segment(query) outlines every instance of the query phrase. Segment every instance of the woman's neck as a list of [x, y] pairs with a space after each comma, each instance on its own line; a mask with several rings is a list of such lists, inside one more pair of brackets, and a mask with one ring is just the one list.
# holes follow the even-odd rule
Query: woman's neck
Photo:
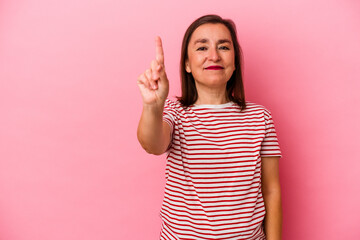
[[229, 100], [226, 93], [226, 85], [222, 86], [218, 88], [210, 88], [205, 86], [197, 85], [199, 84], [196, 85], [198, 97], [196, 102], [194, 103], [197, 105], [209, 104], [210, 105], [216, 105], [223, 104], [229, 102]]

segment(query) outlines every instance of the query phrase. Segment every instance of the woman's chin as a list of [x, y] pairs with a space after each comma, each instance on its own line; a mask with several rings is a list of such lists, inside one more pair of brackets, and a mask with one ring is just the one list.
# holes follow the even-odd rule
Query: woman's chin
[[198, 82], [198, 85], [203, 85], [207, 87], [216, 88], [223, 88], [225, 85], [226, 87], [227, 81], [223, 79], [219, 79], [213, 78], [215, 79], [207, 79], [206, 81]]

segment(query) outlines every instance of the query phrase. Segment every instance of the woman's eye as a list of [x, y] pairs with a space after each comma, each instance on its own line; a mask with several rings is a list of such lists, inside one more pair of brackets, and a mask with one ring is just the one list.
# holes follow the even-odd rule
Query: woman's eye
[[226, 46], [220, 46], [219, 48], [222, 50], [228, 50], [230, 49]]
[[206, 47], [200, 47], [196, 50], [198, 51], [202, 51], [206, 50]]

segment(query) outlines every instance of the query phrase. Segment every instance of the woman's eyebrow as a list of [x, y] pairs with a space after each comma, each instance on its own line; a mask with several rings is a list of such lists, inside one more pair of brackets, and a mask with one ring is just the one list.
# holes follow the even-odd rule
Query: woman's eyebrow
[[[217, 44], [227, 43], [231, 44], [232, 42], [228, 39], [221, 39], [217, 41]], [[208, 41], [208, 39], [204, 38], [202, 39], [197, 39], [194, 43], [195, 46], [197, 43], [207, 43]]]
[[195, 46], [197, 43], [204, 43], [208, 42], [208, 39], [202, 38], [204, 39], [197, 39], [194, 43]]
[[218, 39], [218, 44], [227, 43], [231, 44], [232, 42], [228, 39], [220, 39], [219, 41]]

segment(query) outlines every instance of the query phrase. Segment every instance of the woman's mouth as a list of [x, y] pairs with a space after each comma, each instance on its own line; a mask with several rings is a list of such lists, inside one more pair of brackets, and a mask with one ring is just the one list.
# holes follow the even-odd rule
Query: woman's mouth
[[211, 66], [204, 68], [207, 70], [220, 70], [225, 69], [223, 67], [219, 66]]

